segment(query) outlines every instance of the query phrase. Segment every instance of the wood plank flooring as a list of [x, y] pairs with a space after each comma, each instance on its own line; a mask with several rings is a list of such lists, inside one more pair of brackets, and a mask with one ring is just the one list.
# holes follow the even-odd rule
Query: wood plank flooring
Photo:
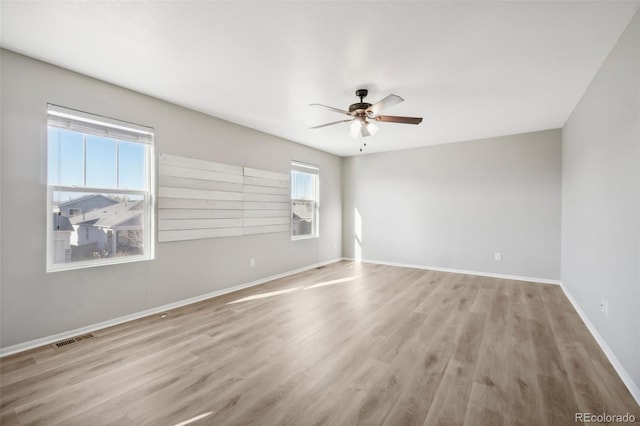
[[274, 425], [542, 425], [575, 424], [575, 412], [633, 414], [640, 424], [640, 409], [558, 286], [379, 265], [340, 262], [168, 312], [167, 316], [155, 315], [94, 332], [96, 337], [60, 348], [44, 347], [0, 359], [0, 425], [177, 425]]

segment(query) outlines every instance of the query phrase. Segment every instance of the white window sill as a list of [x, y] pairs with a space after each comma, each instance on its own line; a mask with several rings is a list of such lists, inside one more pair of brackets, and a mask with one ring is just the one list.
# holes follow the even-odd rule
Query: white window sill
[[317, 235], [304, 235], [302, 236], [292, 236], [291, 239], [293, 241], [303, 240], [312, 239], [316, 239], [320, 237]]
[[98, 267], [108, 265], [120, 264], [152, 260], [154, 256], [148, 255], [140, 255], [136, 256], [129, 256], [121, 258], [113, 258], [97, 261], [91, 260], [57, 264], [47, 266], [47, 273], [81, 269]]

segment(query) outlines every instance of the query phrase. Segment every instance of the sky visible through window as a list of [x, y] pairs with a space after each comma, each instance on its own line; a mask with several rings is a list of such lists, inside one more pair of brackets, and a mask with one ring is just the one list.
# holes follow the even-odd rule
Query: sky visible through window
[[[48, 131], [48, 185], [85, 187], [107, 189], [146, 190], [145, 175], [145, 166], [146, 144], [137, 143], [90, 135], [49, 126]], [[54, 203], [67, 201], [87, 193], [59, 192], [55, 191], [59, 198], [53, 199]]]
[[292, 193], [291, 198], [301, 200], [315, 200], [315, 190], [314, 179], [315, 175], [294, 170], [292, 173], [292, 177], [293, 183], [291, 187], [292, 189]]

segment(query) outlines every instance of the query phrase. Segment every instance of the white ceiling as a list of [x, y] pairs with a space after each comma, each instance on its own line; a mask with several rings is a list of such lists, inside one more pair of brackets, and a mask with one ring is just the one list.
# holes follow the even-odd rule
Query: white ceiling
[[134, 90], [319, 149], [345, 156], [359, 153], [359, 143], [348, 137], [349, 123], [313, 130], [307, 127], [343, 118], [338, 114], [307, 106], [315, 102], [345, 109], [356, 100], [355, 89], [368, 87], [371, 104], [392, 92], [406, 99], [384, 113], [425, 117], [419, 126], [380, 122], [380, 133], [368, 140], [368, 153], [561, 127], [637, 9], [639, 2], [582, 2], [408, 2], [390, 1], [368, 2], [272, 2], [127, 2], [30, 2], [1, 2], [2, 47]]

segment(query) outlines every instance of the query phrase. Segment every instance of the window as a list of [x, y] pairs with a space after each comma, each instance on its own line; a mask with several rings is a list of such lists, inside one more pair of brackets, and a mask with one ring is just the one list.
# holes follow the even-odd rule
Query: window
[[48, 104], [47, 156], [48, 160], [47, 180], [48, 208], [48, 253], [47, 271], [52, 271], [148, 259], [153, 258], [153, 220], [152, 216], [153, 176], [153, 129]]
[[318, 237], [319, 233], [319, 167], [293, 161], [291, 164], [291, 235], [293, 240]]

